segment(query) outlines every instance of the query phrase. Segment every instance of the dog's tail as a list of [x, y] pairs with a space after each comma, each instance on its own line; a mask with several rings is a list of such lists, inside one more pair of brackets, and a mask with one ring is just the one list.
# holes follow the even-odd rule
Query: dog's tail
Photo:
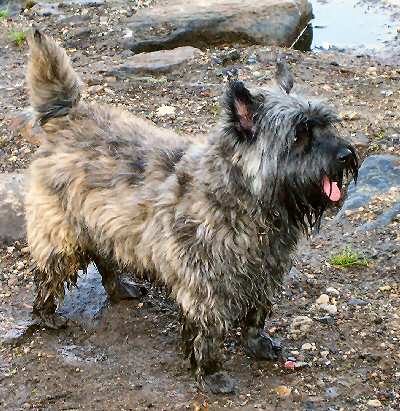
[[49, 119], [67, 115], [71, 109], [77, 104], [80, 98], [81, 81], [73, 69], [65, 50], [58, 46], [53, 39], [45, 35], [35, 28], [29, 38], [30, 56], [27, 75], [27, 82], [30, 95], [30, 101], [36, 115], [36, 119], [42, 125], [46, 123]]

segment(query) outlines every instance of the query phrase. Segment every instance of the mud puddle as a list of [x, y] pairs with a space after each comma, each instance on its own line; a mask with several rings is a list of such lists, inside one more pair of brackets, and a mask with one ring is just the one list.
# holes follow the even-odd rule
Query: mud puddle
[[377, 1], [339, 0], [312, 0], [314, 18], [293, 48], [305, 51], [312, 50], [316, 51], [336, 49], [342, 51], [349, 51], [372, 54], [379, 53], [386, 49], [396, 42], [397, 29], [395, 9], [390, 4]]

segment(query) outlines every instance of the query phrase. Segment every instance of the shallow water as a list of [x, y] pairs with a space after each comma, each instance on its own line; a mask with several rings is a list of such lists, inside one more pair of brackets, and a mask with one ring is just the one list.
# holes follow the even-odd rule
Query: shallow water
[[357, 51], [376, 50], [380, 50], [396, 38], [398, 25], [394, 18], [394, 11], [387, 6], [385, 8], [382, 1], [336, 0], [312, 0], [314, 18], [312, 22], [312, 29], [307, 30], [301, 42], [296, 45], [296, 48], [305, 49], [309, 48], [314, 49], [327, 49], [331, 48], [344, 49], [351, 49]]

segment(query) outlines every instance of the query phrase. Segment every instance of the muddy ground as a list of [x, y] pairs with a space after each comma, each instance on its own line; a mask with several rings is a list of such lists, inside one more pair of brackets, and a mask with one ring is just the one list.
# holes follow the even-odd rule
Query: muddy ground
[[[237, 394], [227, 396], [208, 395], [197, 390], [179, 346], [178, 312], [160, 291], [154, 289], [141, 301], [130, 301], [107, 307], [102, 313], [96, 326], [72, 325], [64, 331], [50, 331], [32, 326], [26, 330], [24, 321], [29, 320], [33, 294], [33, 282], [28, 268], [29, 258], [24, 241], [0, 245], [0, 332], [9, 337], [0, 346], [0, 409], [5, 410], [146, 410], [254, 409], [273, 410], [363, 410], [375, 407], [387, 410], [400, 409], [400, 352], [399, 217], [395, 218], [390, 224], [369, 232], [354, 232], [359, 220], [365, 221], [380, 213], [386, 198], [378, 199], [373, 205], [362, 210], [347, 224], [340, 226], [332, 219], [334, 211], [327, 217], [320, 233], [302, 243], [296, 264], [266, 328], [285, 345], [287, 355], [304, 365], [294, 370], [284, 368], [284, 360], [274, 363], [254, 361], [246, 356], [239, 343], [240, 330], [233, 330], [226, 342], [226, 368], [237, 380]], [[121, 62], [131, 53], [118, 47], [118, 39], [124, 35], [124, 22], [134, 10], [127, 4], [125, 12], [111, 6], [63, 9], [64, 17], [80, 14], [88, 15], [83, 33], [81, 24], [72, 25], [56, 16], [40, 17], [29, 12], [0, 22], [0, 172], [7, 172], [27, 168], [36, 148], [10, 129], [10, 118], [28, 103], [24, 85], [24, 75], [27, 53], [26, 43], [18, 47], [9, 40], [9, 30], [25, 30], [34, 22], [57, 38], [68, 50], [75, 67], [87, 84], [85, 99], [121, 106], [135, 114], [147, 117], [161, 126], [187, 133], [206, 132], [215, 125], [219, 112], [219, 103], [224, 87], [224, 71], [232, 65], [239, 69], [241, 78], [253, 85], [265, 85], [273, 76], [273, 62], [278, 51], [285, 54], [294, 72], [299, 86], [309, 94], [321, 96], [337, 107], [344, 119], [340, 131], [358, 146], [361, 161], [368, 155], [379, 153], [400, 154], [399, 133], [400, 120], [398, 108], [400, 88], [400, 68], [382, 65], [372, 57], [335, 53], [316, 54], [258, 46], [236, 45], [207, 50], [191, 64], [178, 72], [155, 76], [137, 76], [123, 81], [101, 73]], [[361, 254], [368, 260], [368, 266], [341, 268], [330, 265], [330, 258], [347, 247]], [[313, 325], [295, 340], [290, 328], [294, 318], [308, 315]], [[317, 309], [316, 300], [324, 293], [330, 294], [330, 303], [337, 307], [337, 314], [328, 318]], [[239, 59], [224, 66], [214, 57], [224, 55], [233, 48], [239, 52]], [[176, 107], [175, 117], [158, 117], [155, 112], [162, 104]]]

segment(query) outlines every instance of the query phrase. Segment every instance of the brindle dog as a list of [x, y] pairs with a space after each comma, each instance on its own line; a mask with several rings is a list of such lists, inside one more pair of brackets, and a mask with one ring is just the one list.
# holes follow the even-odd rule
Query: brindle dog
[[117, 276], [119, 267], [162, 283], [168, 288], [182, 311], [184, 342], [198, 381], [206, 389], [216, 392], [231, 392], [235, 385], [222, 368], [221, 347], [225, 333], [236, 325], [241, 325], [244, 344], [248, 352], [259, 358], [274, 359], [280, 350], [263, 330], [274, 293], [281, 287], [283, 275], [290, 269], [298, 239], [319, 225], [326, 206], [341, 199], [344, 174], [356, 177], [358, 166], [354, 148], [339, 136], [335, 125], [339, 119], [329, 106], [290, 92], [294, 79], [282, 61], [278, 63], [277, 84], [261, 92], [251, 93], [241, 81], [231, 80], [227, 88], [221, 125], [203, 141], [193, 142], [119, 109], [80, 101], [81, 84], [65, 52], [51, 38], [35, 30], [30, 39], [30, 60], [27, 79], [36, 120], [43, 130], [41, 145], [31, 166], [26, 205], [28, 240], [35, 266], [36, 297], [33, 312], [47, 325], [57, 327], [63, 323], [55, 315], [56, 303], [62, 300], [65, 284], [76, 284], [78, 271], [93, 261], [101, 274], [105, 288], [113, 299], [136, 294], [135, 285]]

